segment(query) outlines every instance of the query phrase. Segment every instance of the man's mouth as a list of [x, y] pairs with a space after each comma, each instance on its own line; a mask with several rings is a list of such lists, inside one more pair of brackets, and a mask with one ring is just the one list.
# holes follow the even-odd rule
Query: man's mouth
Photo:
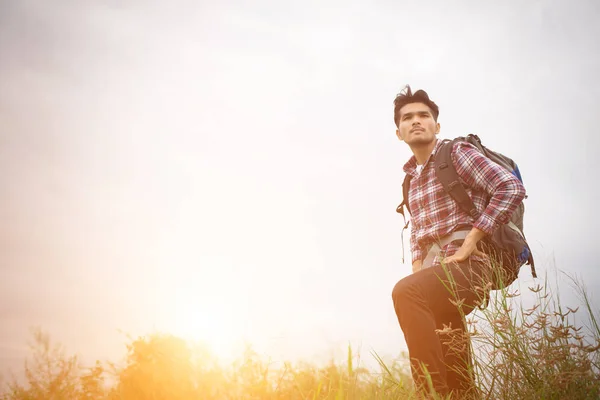
[[410, 133], [419, 132], [424, 132], [424, 129], [420, 128], [415, 128], [409, 132], [412, 132]]

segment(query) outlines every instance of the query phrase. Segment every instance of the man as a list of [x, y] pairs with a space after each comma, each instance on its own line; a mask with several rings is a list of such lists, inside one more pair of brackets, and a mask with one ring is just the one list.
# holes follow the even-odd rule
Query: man
[[[443, 188], [435, 173], [435, 156], [441, 142], [437, 137], [440, 131], [438, 107], [422, 89], [413, 94], [408, 85], [395, 99], [394, 116], [397, 137], [408, 145], [413, 155], [404, 166], [404, 173], [411, 175], [408, 202], [411, 213], [411, 232], [412, 274], [402, 279], [395, 285], [392, 295], [395, 311], [408, 347], [413, 378], [417, 387], [426, 392], [428, 374], [435, 390], [440, 394], [463, 394], [474, 391], [471, 363], [465, 318], [480, 302], [490, 289], [490, 259], [478, 249], [478, 243], [502, 224], [506, 223], [525, 195], [525, 188], [515, 176], [486, 157], [471, 144], [459, 142], [451, 149], [451, 158], [458, 174], [480, 215], [476, 219], [465, 213]], [[452, 333], [452, 338], [442, 332]], [[437, 254], [432, 248], [440, 250]]]

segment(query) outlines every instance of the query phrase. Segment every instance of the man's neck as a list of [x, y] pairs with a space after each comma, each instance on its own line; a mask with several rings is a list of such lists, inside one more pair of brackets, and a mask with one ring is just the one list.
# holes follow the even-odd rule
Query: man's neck
[[437, 139], [426, 145], [415, 147], [410, 147], [416, 159], [417, 165], [423, 165], [427, 160], [430, 156], [437, 143]]

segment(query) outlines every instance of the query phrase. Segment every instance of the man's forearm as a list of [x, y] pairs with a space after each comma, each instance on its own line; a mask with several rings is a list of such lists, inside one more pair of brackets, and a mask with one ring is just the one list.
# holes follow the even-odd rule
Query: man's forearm
[[483, 231], [475, 227], [473, 227], [466, 237], [463, 244], [470, 248], [476, 248], [478, 242], [484, 238], [487, 234]]

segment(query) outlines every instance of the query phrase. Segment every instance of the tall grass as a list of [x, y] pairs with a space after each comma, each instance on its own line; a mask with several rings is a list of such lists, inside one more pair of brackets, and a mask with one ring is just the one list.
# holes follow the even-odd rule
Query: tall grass
[[[157, 334], [139, 338], [128, 344], [126, 356], [121, 364], [98, 363], [90, 369], [80, 366], [76, 357], [66, 355], [61, 347], [51, 343], [47, 334], [37, 329], [33, 335], [34, 343], [31, 356], [24, 368], [25, 383], [12, 379], [0, 391], [1, 400], [125, 399], [164, 400], [211, 399], [332, 399], [416, 399], [406, 354], [392, 360], [385, 360], [374, 351], [370, 353], [378, 363], [378, 370], [367, 369], [361, 365], [361, 357], [348, 345], [346, 361], [320, 366], [307, 363], [274, 363], [260, 357], [250, 347], [235, 361], [225, 366], [204, 349], [197, 349], [180, 339], [167, 334]], [[478, 390], [477, 397], [485, 399], [600, 399], [600, 332], [597, 315], [586, 289], [578, 280], [570, 279], [581, 300], [579, 305], [562, 305], [558, 290], [552, 290], [547, 280], [542, 285], [521, 289], [518, 282], [508, 288], [493, 292], [487, 307], [467, 316], [469, 329], [468, 340], [457, 338], [450, 329], [439, 330], [440, 337], [454, 346], [470, 346], [473, 352], [473, 372]], [[534, 298], [533, 305], [525, 306], [521, 292], [528, 292]], [[443, 399], [432, 393], [432, 399]], [[581, 315], [582, 324], [575, 318]]]
[[[474, 366], [479, 388], [485, 398], [498, 399], [530, 398], [541, 399], [600, 399], [600, 352], [600, 332], [594, 310], [584, 286], [569, 276], [564, 275], [574, 283], [584, 303], [579, 306], [568, 306], [561, 303], [559, 290], [551, 291], [547, 278], [544, 283], [521, 289], [518, 285], [503, 289], [492, 296], [489, 307], [469, 319], [471, 344], [476, 357]], [[525, 307], [520, 299], [524, 289], [535, 297], [532, 305]], [[592, 322], [587, 325], [578, 325], [577, 319], [582, 305], [584, 313], [582, 320]]]

